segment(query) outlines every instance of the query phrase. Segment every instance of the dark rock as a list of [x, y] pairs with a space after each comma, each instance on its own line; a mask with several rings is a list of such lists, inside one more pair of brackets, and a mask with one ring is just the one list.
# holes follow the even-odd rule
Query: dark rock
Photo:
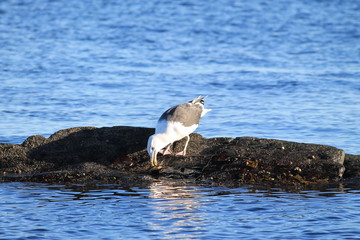
[[[48, 138], [41, 136], [31, 136], [20, 145], [12, 144], [0, 144], [0, 167], [2, 175], [0, 179], [4, 181], [33, 181], [57, 183], [87, 183], [91, 182], [114, 183], [129, 183], [135, 181], [150, 181], [155, 178], [182, 179], [195, 179], [202, 182], [231, 185], [246, 183], [259, 184], [277, 183], [295, 185], [306, 185], [316, 183], [324, 183], [341, 180], [346, 167], [344, 177], [359, 177], [360, 167], [359, 156], [351, 155], [345, 155], [344, 151], [333, 147], [314, 144], [307, 144], [268, 139], [261, 139], [248, 137], [234, 138], [215, 138], [207, 139], [198, 134], [192, 134], [186, 157], [165, 156], [158, 155], [159, 166], [151, 168], [148, 154], [145, 149], [148, 137], [154, 133], [154, 129], [148, 128], [126, 127], [107, 127], [101, 128], [85, 127], [60, 130]], [[180, 141], [174, 144], [174, 152], [181, 151], [184, 145], [184, 141]]]
[[190, 173], [203, 180], [210, 179], [214, 182], [224, 184], [249, 183], [278, 182], [293, 184], [306, 184], [318, 182], [338, 181], [342, 176], [345, 169], [343, 164], [345, 155], [344, 151], [333, 147], [321, 145], [297, 143], [278, 140], [253, 138], [247, 137], [232, 139], [227, 138], [209, 139], [199, 139], [199, 134], [194, 141], [206, 143], [193, 152], [201, 155], [192, 155], [181, 158], [165, 157], [159, 160], [163, 168], [159, 172], [169, 176], [169, 170], [163, 170], [170, 166], [173, 170], [173, 174], [184, 177], [189, 174], [180, 174], [183, 173]]
[[344, 178], [356, 178], [360, 177], [360, 155], [356, 155], [346, 154], [345, 159], [344, 165], [346, 169], [345, 173], [344, 174]]
[[[23, 144], [19, 145], [5, 144], [0, 144], [0, 168], [2, 173], [11, 174], [22, 174], [28, 178], [32, 174], [37, 174], [43, 172], [48, 172], [78, 169], [78, 166], [87, 163], [97, 163], [103, 166], [108, 166], [112, 163], [128, 153], [138, 151], [146, 145], [147, 141], [147, 137], [154, 133], [154, 129], [145, 128], [125, 127], [98, 128], [90, 127], [81, 127], [62, 130], [55, 133], [48, 138], [40, 136], [32, 136], [26, 139]], [[86, 167], [80, 171], [87, 171]]]

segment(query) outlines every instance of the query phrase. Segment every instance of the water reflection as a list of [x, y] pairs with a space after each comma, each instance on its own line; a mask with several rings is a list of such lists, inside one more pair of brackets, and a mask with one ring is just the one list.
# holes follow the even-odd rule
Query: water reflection
[[190, 239], [198, 237], [203, 234], [202, 223], [203, 225], [204, 218], [199, 208], [201, 207], [199, 199], [201, 197], [199, 188], [194, 186], [178, 185], [176, 183], [170, 184], [167, 182], [155, 182], [150, 187], [150, 195], [149, 197], [155, 200], [151, 202], [152, 213], [155, 218], [149, 223], [153, 230], [163, 232], [163, 239], [171, 239], [175, 238]]
[[[359, 216], [359, 187], [346, 185], [328, 186], [321, 189], [291, 193], [278, 188], [270, 188], [251, 186], [232, 188], [208, 186], [197, 186], [192, 183], [171, 181], [157, 181], [150, 184], [138, 186], [105, 185], [91, 186], [69, 186], [28, 183], [0, 183], [0, 212], [6, 217], [0, 218], [0, 231], [4, 239], [19, 238], [21, 233], [27, 232], [22, 237], [45, 238], [50, 232], [52, 239], [79, 239], [85, 237], [91, 239], [117, 239], [126, 237], [126, 239], [217, 239], [225, 237], [244, 239], [256, 238], [261, 239], [278, 239], [285, 235], [290, 238], [305, 239], [312, 234], [331, 238], [349, 236], [358, 236]], [[316, 228], [312, 227], [316, 221]]]

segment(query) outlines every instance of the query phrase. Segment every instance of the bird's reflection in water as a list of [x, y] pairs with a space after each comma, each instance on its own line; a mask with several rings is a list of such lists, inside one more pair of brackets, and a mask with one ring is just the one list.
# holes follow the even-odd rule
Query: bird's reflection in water
[[201, 227], [204, 220], [200, 210], [199, 212], [201, 195], [196, 187], [171, 183], [167, 182], [161, 182], [153, 183], [150, 188], [151, 192], [149, 197], [154, 199], [156, 201], [151, 201], [153, 212], [155, 219], [150, 225], [152, 226], [153, 230], [162, 232], [163, 239], [176, 238], [187, 239], [202, 236], [203, 232]]

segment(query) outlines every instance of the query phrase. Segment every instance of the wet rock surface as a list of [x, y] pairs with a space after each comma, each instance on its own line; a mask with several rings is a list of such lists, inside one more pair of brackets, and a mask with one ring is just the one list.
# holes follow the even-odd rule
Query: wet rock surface
[[[231, 138], [213, 138], [207, 139], [198, 134], [192, 134], [188, 149], [187, 156], [158, 155], [159, 166], [151, 168], [148, 154], [145, 149], [148, 137], [154, 133], [154, 129], [150, 128], [128, 127], [107, 127], [101, 128], [85, 127], [60, 130], [48, 138], [38, 135], [29, 137], [21, 145], [13, 144], [0, 144], [0, 181], [30, 181], [65, 184], [70, 183], [90, 184], [95, 183], [116, 183], [127, 184], [143, 182], [150, 182], [157, 178], [178, 179], [192, 179], [201, 183], [232, 185], [245, 184], [281, 184], [303, 186], [314, 184], [336, 182], [346, 179], [358, 180], [360, 174], [360, 156], [346, 154], [343, 150], [324, 145], [299, 143], [270, 139], [262, 139], [249, 137]], [[184, 145], [184, 141], [174, 143], [173, 152], [181, 151]]]

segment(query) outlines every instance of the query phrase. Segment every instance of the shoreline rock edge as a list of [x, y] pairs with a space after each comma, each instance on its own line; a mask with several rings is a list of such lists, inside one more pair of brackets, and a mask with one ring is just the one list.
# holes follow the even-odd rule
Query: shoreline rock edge
[[[100, 128], [90, 127], [79, 127], [59, 130], [48, 138], [38, 135], [28, 137], [22, 144], [14, 144], [0, 143], [0, 182], [13, 181], [28, 181], [52, 183], [79, 183], [84, 184], [99, 183], [118, 183], [149, 182], [156, 178], [173, 179], [186, 179], [213, 184], [233, 185], [244, 184], [281, 184], [297, 186], [338, 182], [345, 179], [357, 180], [360, 176], [360, 155], [345, 154], [343, 150], [326, 145], [299, 143], [273, 139], [263, 139], [251, 137], [225, 138], [203, 138], [199, 133], [192, 134], [188, 149], [187, 156], [181, 157], [159, 155], [159, 166], [151, 168], [146, 150], [147, 138], [155, 132], [153, 128], [117, 126]], [[180, 141], [174, 144], [174, 152], [182, 150], [184, 142]]]

